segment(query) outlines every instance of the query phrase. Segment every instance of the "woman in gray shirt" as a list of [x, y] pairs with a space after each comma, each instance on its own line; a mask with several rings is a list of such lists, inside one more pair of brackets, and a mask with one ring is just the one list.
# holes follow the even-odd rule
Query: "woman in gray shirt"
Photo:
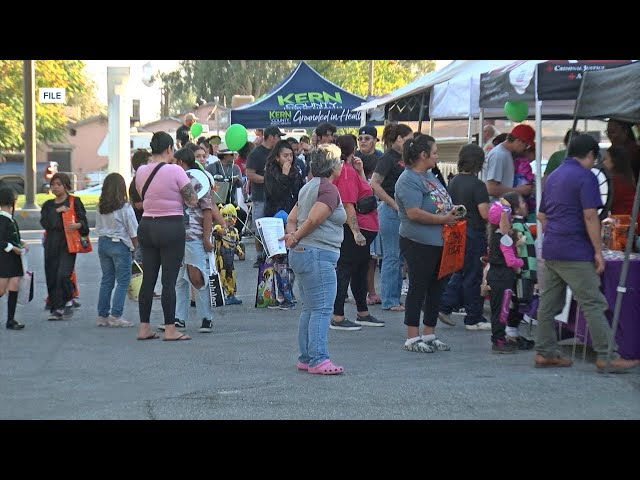
[[310, 167], [313, 178], [303, 186], [298, 195], [298, 201], [288, 216], [284, 240], [289, 252], [289, 262], [296, 275], [303, 303], [303, 307], [299, 321], [299, 343], [300, 353], [296, 368], [314, 374], [334, 375], [343, 373], [344, 368], [333, 364], [329, 358], [327, 343], [329, 326], [337, 289], [336, 267], [343, 238], [343, 225], [346, 221], [346, 213], [337, 188], [332, 182], [342, 171], [341, 150], [333, 144], [325, 144], [320, 146], [310, 154]]
[[[438, 273], [443, 246], [442, 224], [455, 224], [456, 218], [453, 212], [451, 198], [442, 184], [430, 170], [437, 164], [437, 146], [434, 138], [428, 135], [416, 135], [414, 139], [405, 142], [403, 154], [404, 162], [408, 167], [400, 176], [395, 186], [395, 200], [399, 208], [400, 228], [400, 251], [407, 261], [409, 282], [404, 322], [407, 327], [407, 339], [403, 348], [409, 351], [427, 353], [449, 350], [449, 345], [435, 337], [435, 328], [438, 318], [440, 297], [447, 282], [446, 278], [438, 280]], [[419, 334], [420, 314], [424, 305], [423, 336]]]

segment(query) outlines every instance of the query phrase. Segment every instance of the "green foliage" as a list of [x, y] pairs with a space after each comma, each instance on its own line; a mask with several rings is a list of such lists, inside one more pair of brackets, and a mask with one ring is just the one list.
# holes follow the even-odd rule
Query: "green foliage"
[[219, 96], [219, 102], [230, 107], [232, 95], [253, 95], [256, 99], [267, 92], [287, 75], [297, 62], [290, 60], [186, 60], [180, 62], [180, 70], [159, 75], [161, 79], [170, 92], [170, 114], [176, 114], [192, 108], [197, 99], [202, 98], [210, 102], [215, 96]]
[[[377, 96], [386, 94], [435, 69], [435, 61], [431, 60], [414, 61], [410, 60], [374, 60], [373, 87], [372, 95]], [[323, 76], [350, 92], [364, 97], [368, 96], [369, 80], [369, 68], [371, 60], [311, 60], [307, 62]]]
[[[84, 205], [87, 210], [95, 210], [99, 200], [100, 194], [85, 194], [83, 195], [77, 195], [82, 201]], [[41, 206], [48, 200], [54, 198], [53, 194], [42, 193], [38, 193], [36, 196], [36, 204]], [[21, 208], [24, 204], [25, 199], [25, 195], [19, 195], [16, 204], [17, 209]]]
[[[76, 60], [43, 60], [35, 62], [36, 114], [36, 139], [37, 143], [59, 141], [64, 138], [66, 119], [63, 104], [43, 104], [38, 102], [38, 88], [45, 87], [66, 88], [67, 105], [89, 108], [82, 113], [86, 115], [96, 109], [95, 86], [86, 76], [84, 69], [84, 62]], [[23, 136], [24, 126], [23, 77], [23, 60], [0, 60], [0, 130], [0, 150], [21, 150], [24, 146]]]
[[[230, 106], [232, 95], [252, 95], [257, 99], [269, 91], [287, 75], [297, 64], [298, 60], [186, 60], [181, 62], [179, 70], [159, 75], [161, 80], [170, 93], [170, 114], [175, 114], [192, 109], [197, 99], [202, 98], [210, 102], [217, 95], [220, 102]], [[373, 95], [385, 94], [435, 69], [435, 60], [374, 60], [374, 72]], [[369, 60], [311, 60], [307, 62], [324, 77], [350, 92], [364, 97], [368, 95]]]

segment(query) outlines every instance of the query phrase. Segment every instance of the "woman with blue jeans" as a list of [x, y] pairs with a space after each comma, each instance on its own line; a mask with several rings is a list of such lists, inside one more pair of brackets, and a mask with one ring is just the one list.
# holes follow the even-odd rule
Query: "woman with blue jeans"
[[489, 209], [489, 198], [486, 186], [477, 176], [484, 164], [484, 150], [477, 145], [469, 144], [463, 146], [459, 151], [458, 169], [459, 173], [449, 183], [448, 191], [455, 205], [464, 205], [467, 211], [466, 218], [467, 222], [464, 265], [462, 269], [451, 276], [441, 300], [439, 319], [446, 324], [454, 326], [455, 322], [451, 317], [452, 310], [464, 307], [466, 314], [464, 321], [466, 330], [491, 330], [491, 324], [483, 315], [484, 298], [480, 294], [483, 266], [480, 258], [485, 255], [487, 250], [486, 225]]
[[328, 332], [337, 290], [336, 267], [343, 238], [343, 226], [346, 221], [347, 216], [337, 188], [331, 181], [340, 176], [342, 169], [341, 150], [333, 144], [323, 144], [310, 153], [310, 170], [313, 178], [303, 186], [299, 193], [298, 202], [288, 216], [285, 235], [283, 239], [289, 251], [289, 263], [296, 275], [303, 304], [299, 322], [299, 332], [298, 336], [300, 353], [297, 364], [298, 369], [314, 374], [330, 375], [343, 373], [344, 368], [333, 364], [329, 357], [327, 345]]
[[[131, 277], [131, 267], [132, 253], [137, 245], [137, 233], [138, 223], [132, 205], [128, 202], [126, 185], [123, 177], [117, 173], [110, 173], [104, 180], [96, 214], [96, 228], [98, 236], [98, 252], [102, 273], [102, 277], [99, 293], [97, 327], [130, 327], [134, 324], [123, 317], [124, 305]], [[114, 285], [117, 280], [117, 285], [113, 293]]]
[[414, 136], [411, 128], [403, 124], [390, 124], [385, 127], [382, 137], [386, 152], [378, 161], [371, 180], [371, 186], [375, 195], [384, 202], [378, 207], [379, 223], [379, 233], [382, 244], [381, 291], [382, 309], [401, 312], [405, 309], [400, 300], [403, 276], [402, 272], [403, 260], [400, 252], [399, 235], [400, 219], [398, 215], [398, 206], [394, 198], [396, 182], [404, 170], [405, 166], [402, 156], [404, 142]]

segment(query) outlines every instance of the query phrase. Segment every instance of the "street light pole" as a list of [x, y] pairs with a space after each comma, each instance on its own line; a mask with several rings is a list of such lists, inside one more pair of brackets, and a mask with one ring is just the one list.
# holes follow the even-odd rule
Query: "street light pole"
[[35, 183], [36, 171], [36, 161], [35, 154], [36, 150], [35, 133], [35, 92], [34, 87], [35, 81], [34, 60], [25, 60], [23, 63], [23, 85], [24, 107], [24, 149], [25, 155], [24, 159], [25, 179], [25, 202], [22, 210], [33, 209], [40, 209], [35, 202], [36, 187]]
[[370, 60], [369, 63], [369, 80], [368, 91], [368, 95], [370, 98], [373, 94], [373, 87], [374, 67], [374, 60]]

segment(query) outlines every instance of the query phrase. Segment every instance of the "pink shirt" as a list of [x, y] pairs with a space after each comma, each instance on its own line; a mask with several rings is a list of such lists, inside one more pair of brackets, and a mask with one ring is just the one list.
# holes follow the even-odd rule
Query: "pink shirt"
[[[166, 164], [158, 171], [152, 180], [145, 194], [143, 201], [143, 206], [144, 210], [143, 217], [183, 216], [184, 212], [184, 205], [182, 196], [180, 192], [183, 187], [190, 183], [190, 181], [182, 167], [174, 164]], [[153, 170], [157, 167], [158, 163], [149, 163], [138, 168], [135, 178], [136, 184], [136, 188], [140, 194], [148, 178]]]
[[[334, 182], [338, 189], [343, 203], [348, 203], [355, 204], [356, 201], [368, 196], [374, 195], [370, 184], [363, 180], [355, 169], [349, 163], [344, 163], [341, 174]], [[361, 214], [356, 212], [358, 225], [362, 229], [375, 232], [379, 231], [378, 214], [375, 209], [369, 213]]]

